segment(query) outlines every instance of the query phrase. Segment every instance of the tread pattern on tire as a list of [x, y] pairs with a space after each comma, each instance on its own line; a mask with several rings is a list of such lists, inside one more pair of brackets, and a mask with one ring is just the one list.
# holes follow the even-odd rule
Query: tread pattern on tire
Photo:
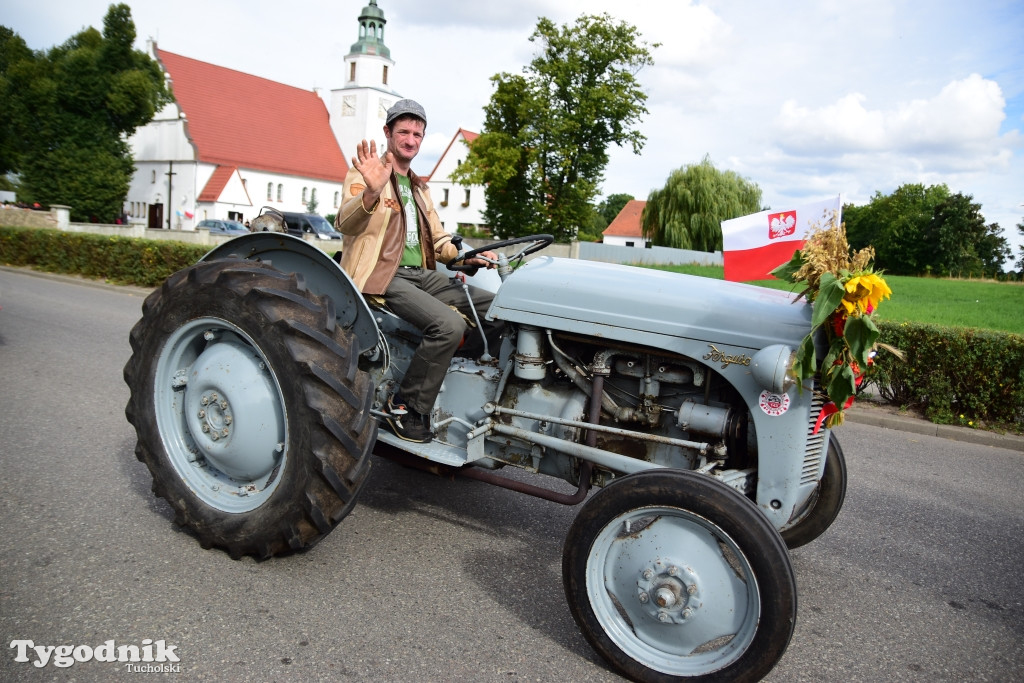
[[[307, 291], [302, 274], [285, 274], [262, 262], [230, 259], [199, 263], [172, 275], [144, 301], [142, 317], [130, 332], [131, 356], [123, 371], [131, 392], [125, 415], [138, 434], [135, 456], [151, 470], [155, 495], [165, 498], [175, 512], [175, 521], [195, 532], [203, 548], [220, 547], [235, 559], [247, 555], [263, 558], [312, 547], [351, 511], [368, 477], [377, 424], [370, 414], [373, 392], [368, 376], [358, 368], [358, 351], [353, 333], [337, 326], [333, 300]], [[155, 417], [153, 392], [156, 358], [167, 336], [187, 319], [206, 316], [207, 305], [260, 340], [262, 353], [276, 361], [275, 371], [288, 404], [290, 441], [281, 483], [266, 503], [246, 514], [226, 514], [206, 505], [191, 493], [167, 458]], [[247, 325], [227, 317], [232, 305], [243, 312]]]

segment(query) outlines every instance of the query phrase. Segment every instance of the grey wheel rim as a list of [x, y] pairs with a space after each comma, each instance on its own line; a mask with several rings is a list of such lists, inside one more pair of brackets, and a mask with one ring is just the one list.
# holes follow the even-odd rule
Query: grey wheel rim
[[173, 467], [192, 492], [205, 503], [221, 511], [237, 513], [254, 510], [267, 501], [278, 485], [287, 457], [287, 415], [280, 385], [266, 358], [252, 339], [238, 327], [223, 319], [208, 317], [190, 321], [173, 332], [164, 345], [157, 360], [154, 395], [155, 414], [163, 446]]
[[595, 615], [610, 640], [628, 656], [651, 669], [673, 676], [691, 676], [710, 673], [728, 666], [740, 658], [755, 639], [761, 614], [761, 600], [754, 570], [736, 542], [718, 526], [702, 516], [680, 508], [657, 506], [633, 509], [611, 519], [595, 539], [586, 562], [586, 590]]

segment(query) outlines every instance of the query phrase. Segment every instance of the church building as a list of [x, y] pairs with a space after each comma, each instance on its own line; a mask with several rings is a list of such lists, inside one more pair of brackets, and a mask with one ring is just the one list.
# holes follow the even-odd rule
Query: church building
[[[375, 139], [382, 144], [386, 110], [402, 96], [390, 87], [395, 64], [384, 41], [385, 17], [376, 0], [371, 0], [358, 17], [358, 38], [344, 60], [343, 83], [326, 96], [169, 52], [150, 42], [151, 55], [162, 66], [175, 99], [130, 138], [136, 168], [124, 207], [130, 222], [153, 228], [192, 230], [203, 219], [232, 219], [244, 222], [256, 217], [264, 206], [286, 211], [334, 214], [340, 208], [342, 187], [348, 168], [344, 150], [354, 150], [358, 140]], [[430, 176], [431, 191], [446, 229], [454, 232], [460, 225], [478, 224], [484, 202], [483, 187], [455, 187], [446, 175], [466, 157], [466, 145], [477, 135], [460, 129]], [[444, 204], [441, 194], [451, 198]]]

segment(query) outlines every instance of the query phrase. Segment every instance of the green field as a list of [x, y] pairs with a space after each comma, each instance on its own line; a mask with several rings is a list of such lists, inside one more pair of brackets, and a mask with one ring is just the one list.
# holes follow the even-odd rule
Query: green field
[[[884, 276], [893, 292], [892, 298], [883, 302], [877, 313], [878, 318], [891, 321], [909, 321], [947, 326], [970, 327], [1024, 334], [1024, 284], [1020, 283], [897, 276]], [[681, 265], [677, 266], [651, 266], [662, 270], [723, 279], [723, 268], [718, 266]], [[792, 286], [777, 280], [755, 281], [751, 284], [796, 291]]]

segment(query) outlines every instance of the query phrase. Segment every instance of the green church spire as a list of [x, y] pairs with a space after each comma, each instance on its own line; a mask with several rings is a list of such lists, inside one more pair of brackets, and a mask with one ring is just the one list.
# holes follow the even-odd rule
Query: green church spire
[[358, 20], [359, 24], [359, 41], [351, 46], [350, 53], [360, 54], [377, 55], [390, 59], [390, 50], [384, 45], [384, 27], [386, 23], [383, 11], [377, 7], [377, 0], [370, 0], [370, 4], [364, 7]]

